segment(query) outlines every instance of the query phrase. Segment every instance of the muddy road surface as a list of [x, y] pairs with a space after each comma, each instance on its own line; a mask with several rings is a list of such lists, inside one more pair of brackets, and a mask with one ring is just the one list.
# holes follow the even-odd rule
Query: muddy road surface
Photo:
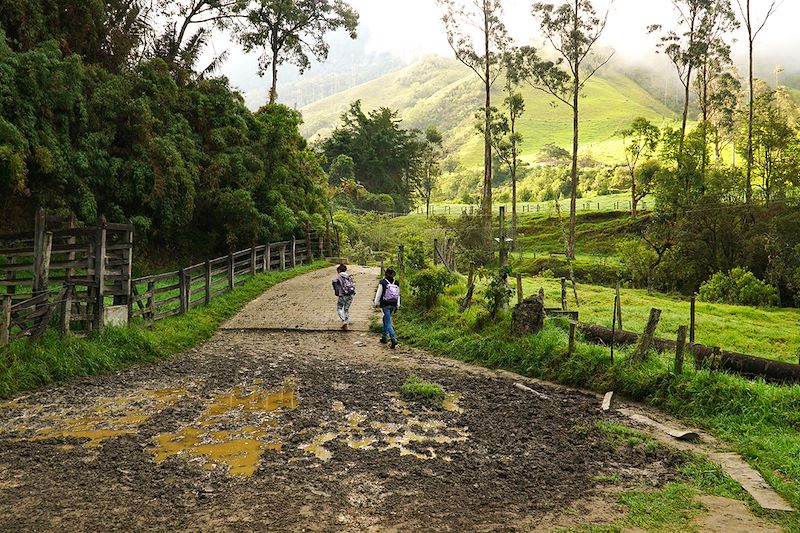
[[[601, 413], [597, 398], [530, 383], [538, 394], [515, 387], [513, 379], [404, 347], [391, 351], [367, 330], [376, 272], [359, 270], [355, 331], [339, 331], [330, 290], [330, 269], [274, 287], [201, 347], [166, 361], [37, 391], [0, 405], [0, 530], [5, 531], [532, 531], [603, 518], [591, 504], [603, 491], [602, 477], [617, 476], [618, 486], [657, 487], [672, 479], [680, 458], [662, 449], [613, 447], [597, 427], [598, 420], [619, 421], [614, 413]], [[399, 388], [410, 374], [443, 385], [445, 400], [422, 403], [402, 398]]]

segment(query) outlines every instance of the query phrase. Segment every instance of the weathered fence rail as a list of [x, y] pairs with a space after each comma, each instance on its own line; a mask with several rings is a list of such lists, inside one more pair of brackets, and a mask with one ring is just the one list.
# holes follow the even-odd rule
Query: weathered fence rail
[[125, 325], [132, 319], [141, 319], [149, 323], [171, 316], [182, 314], [195, 307], [208, 304], [212, 299], [232, 290], [245, 279], [264, 271], [285, 270], [324, 257], [326, 243], [330, 251], [333, 245], [322, 236], [314, 240], [309, 230], [303, 238], [256, 246], [172, 272], [132, 279], [133, 225], [110, 223], [101, 218], [96, 227], [76, 228], [74, 218], [47, 217], [43, 209], [36, 213], [34, 232], [0, 235], [0, 347], [22, 337], [37, 339], [57, 314], [62, 334], [80, 334], [103, 328], [106, 324]]

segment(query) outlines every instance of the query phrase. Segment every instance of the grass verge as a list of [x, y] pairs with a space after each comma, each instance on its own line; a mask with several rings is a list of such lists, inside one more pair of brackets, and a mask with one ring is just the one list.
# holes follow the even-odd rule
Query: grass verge
[[262, 273], [241, 283], [234, 290], [215, 299], [207, 306], [194, 308], [184, 315], [169, 318], [156, 322], [150, 329], [137, 324], [127, 328], [106, 328], [101, 332], [82, 338], [74, 337], [64, 338], [51, 330], [35, 345], [23, 340], [17, 341], [0, 350], [0, 397], [7, 398], [18, 392], [33, 389], [46, 384], [120, 369], [138, 363], [147, 363], [168, 357], [192, 347], [211, 337], [223, 322], [234, 315], [246, 304], [272, 286], [282, 281], [329, 265], [323, 261], [285, 271]]
[[[568, 356], [568, 337], [563, 322], [549, 321], [540, 335], [510, 338], [510, 317], [506, 313], [493, 323], [486, 318], [486, 312], [476, 306], [461, 315], [458, 311], [457, 298], [464, 286], [448, 288], [448, 294], [433, 311], [424, 313], [407, 304], [396, 317], [398, 332], [404, 341], [439, 354], [494, 368], [503, 368], [525, 375], [573, 386], [588, 388], [600, 392], [611, 390], [630, 398], [644, 401], [705, 429], [727, 442], [761, 473], [772, 486], [796, 508], [800, 508], [800, 386], [778, 386], [726, 374], [688, 368], [683, 375], [673, 375], [669, 359], [652, 353], [643, 364], [631, 365], [627, 361], [631, 348], [615, 350], [615, 363], [611, 362], [607, 348], [579, 342], [573, 357]], [[787, 515], [768, 515], [793, 531], [800, 531], [800, 512]]]

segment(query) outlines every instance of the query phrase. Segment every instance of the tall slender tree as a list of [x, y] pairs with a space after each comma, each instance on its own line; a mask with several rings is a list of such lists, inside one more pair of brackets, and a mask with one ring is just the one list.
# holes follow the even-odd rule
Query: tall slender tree
[[443, 147], [443, 135], [434, 127], [429, 127], [424, 133], [424, 138], [421, 151], [419, 172], [420, 176], [418, 183], [418, 192], [425, 202], [426, 208], [426, 218], [430, 218], [430, 203], [432, 192], [435, 186], [437, 178], [442, 174], [441, 163], [445, 156], [445, 151]]
[[684, 90], [684, 96], [680, 139], [678, 153], [678, 164], [682, 166], [682, 159], [688, 119], [690, 94], [694, 74], [702, 65], [714, 43], [718, 41], [721, 33], [731, 28], [734, 22], [729, 0], [672, 0], [673, 5], [677, 13], [677, 29], [664, 31], [661, 24], [650, 25], [647, 30], [651, 33], [663, 32], [657, 47], [668, 57], [675, 67]]
[[622, 138], [626, 163], [631, 181], [631, 216], [637, 217], [637, 203], [649, 193], [644, 183], [638, 183], [639, 171], [639, 164], [642, 159], [651, 156], [657, 148], [660, 136], [659, 128], [643, 117], [638, 117], [632, 122], [630, 127], [620, 131], [619, 134]]
[[502, 56], [508, 45], [509, 39], [506, 28], [502, 20], [502, 0], [468, 0], [463, 4], [454, 0], [437, 0], [438, 4], [446, 10], [442, 18], [446, 30], [448, 42], [458, 60], [473, 71], [482, 82], [484, 90], [484, 105], [482, 110], [484, 119], [484, 169], [481, 205], [485, 230], [490, 231], [492, 207], [491, 89], [502, 71]]
[[572, 109], [573, 115], [573, 132], [569, 229], [566, 252], [570, 259], [575, 258], [577, 189], [579, 183], [578, 166], [579, 128], [579, 99], [584, 86], [591, 77], [611, 59], [613, 53], [600, 60], [590, 69], [585, 68], [587, 60], [605, 28], [608, 16], [608, 10], [602, 17], [598, 16], [590, 0], [569, 0], [557, 5], [538, 2], [533, 5], [533, 14], [538, 20], [543, 34], [559, 56], [557, 62], [543, 62], [534, 58], [532, 64], [532, 82], [533, 86], [550, 94]]
[[751, 180], [752, 176], [753, 156], [754, 91], [753, 58], [755, 40], [763, 29], [769, 19], [782, 3], [782, 0], [771, 0], [760, 22], [753, 17], [751, 9], [751, 0], [736, 0], [737, 5], [745, 26], [748, 42], [748, 84], [749, 92], [747, 149], [746, 156], [747, 160], [745, 184], [745, 197], [748, 204], [752, 201], [752, 185]]
[[258, 0], [247, 10], [245, 28], [240, 32], [239, 37], [247, 52], [257, 49], [264, 50], [259, 62], [260, 74], [271, 71], [271, 83], [268, 103], [273, 104], [277, 101], [277, 78], [279, 65], [290, 63], [298, 67], [302, 74], [311, 66], [311, 57], [321, 61], [327, 59], [330, 45], [324, 40], [327, 33], [343, 28], [352, 39], [356, 39], [359, 15], [345, 0]]

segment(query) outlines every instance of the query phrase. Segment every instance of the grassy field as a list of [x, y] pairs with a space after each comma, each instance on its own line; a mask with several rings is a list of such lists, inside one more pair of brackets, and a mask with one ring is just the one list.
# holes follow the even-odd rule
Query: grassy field
[[202, 342], [212, 336], [222, 322], [234, 315], [247, 303], [270, 287], [284, 280], [328, 265], [322, 261], [282, 272], [263, 273], [243, 281], [233, 291], [212, 300], [211, 305], [194, 308], [185, 314], [158, 321], [152, 327], [134, 326], [127, 328], [108, 328], [84, 338], [75, 337], [63, 338], [54, 331], [48, 332], [40, 342], [30, 345], [24, 340], [17, 341], [0, 350], [0, 397], [6, 398], [18, 392], [35, 388], [49, 383], [116, 370], [133, 364], [152, 362], [176, 354]]

